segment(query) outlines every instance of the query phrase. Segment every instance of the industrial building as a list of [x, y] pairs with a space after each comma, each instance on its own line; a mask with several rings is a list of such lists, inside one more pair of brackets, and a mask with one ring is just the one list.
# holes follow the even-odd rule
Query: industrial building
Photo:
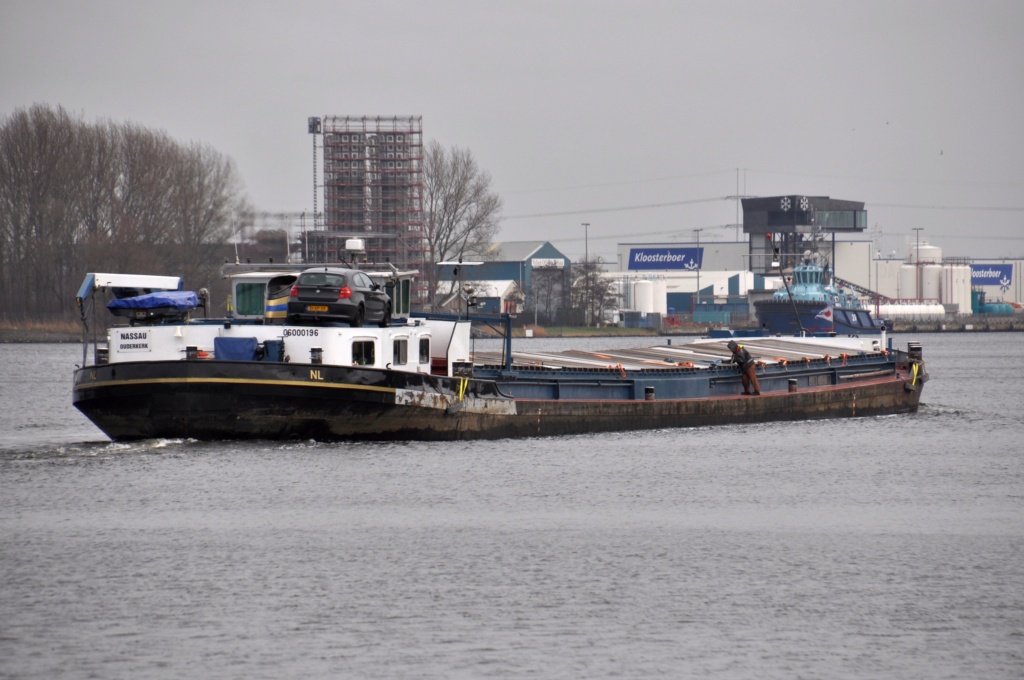
[[569, 302], [572, 261], [548, 241], [510, 241], [493, 243], [485, 252], [468, 255], [465, 259], [480, 262], [474, 265], [460, 267], [453, 265], [441, 266], [437, 268], [438, 293], [444, 296], [455, 289], [456, 284], [471, 285], [478, 312], [504, 311], [511, 313], [530, 312], [530, 320], [546, 324], [564, 323]]
[[625, 242], [618, 244], [618, 272], [608, 273], [619, 281], [625, 309], [662, 315], [684, 314], [699, 323], [727, 323], [748, 320], [752, 314], [750, 303], [782, 286], [780, 274], [797, 261], [805, 250], [813, 249], [824, 254], [839, 285], [858, 293], [864, 305], [872, 305], [886, 318], [931, 319], [979, 313], [979, 295], [990, 304], [997, 300], [1009, 308], [1022, 302], [1021, 260], [974, 261], [961, 257], [944, 257], [940, 248], [920, 240], [919, 230], [905, 255], [884, 257], [865, 234], [868, 216], [863, 203], [822, 197], [791, 195], [742, 200], [745, 241], [648, 243]]
[[[618, 247], [621, 292], [628, 308], [670, 316], [682, 314], [699, 323], [726, 323], [747, 322], [752, 316], [751, 301], [759, 296], [769, 295], [779, 283], [780, 271], [794, 264], [805, 250], [814, 249], [825, 252], [839, 277], [847, 272], [847, 263], [870, 255], [870, 240], [856, 237], [866, 228], [867, 220], [863, 202], [839, 200], [828, 197], [778, 196], [742, 200], [744, 241], [677, 243], [620, 243]], [[649, 309], [644, 305], [652, 283], [654, 306]], [[848, 274], [854, 277], [856, 268], [850, 266]]]
[[[754, 322], [753, 303], [783, 287], [782, 277], [809, 249], [823, 254], [839, 286], [856, 295], [881, 318], [931, 320], [981, 313], [1013, 313], [1022, 298], [1021, 260], [979, 261], [943, 256], [941, 249], [915, 237], [904, 255], [883, 257], [867, 233], [867, 213], [863, 202], [794, 195], [743, 200], [745, 241], [619, 242], [616, 269], [602, 274], [615, 283], [620, 309], [608, 311], [605, 321], [640, 327], [657, 327], [686, 322], [741, 325]], [[496, 242], [490, 249], [467, 258], [482, 261], [478, 266], [461, 269], [464, 282], [471, 283], [479, 310], [525, 312], [541, 323], [566, 323], [572, 277], [570, 260], [549, 242]], [[443, 267], [438, 273], [440, 293], [453, 292], [454, 274]], [[978, 307], [981, 295], [989, 306]]]

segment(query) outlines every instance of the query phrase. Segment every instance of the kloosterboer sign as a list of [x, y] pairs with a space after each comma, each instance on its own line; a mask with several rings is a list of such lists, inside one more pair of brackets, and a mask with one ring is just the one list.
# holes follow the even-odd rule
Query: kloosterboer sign
[[1012, 271], [1013, 265], [1005, 263], [995, 264], [979, 264], [975, 263], [971, 265], [972, 272], [971, 281], [971, 285], [982, 286], [1009, 286], [1012, 282]]
[[703, 248], [687, 247], [689, 248], [630, 248], [627, 270], [697, 270], [701, 267]]

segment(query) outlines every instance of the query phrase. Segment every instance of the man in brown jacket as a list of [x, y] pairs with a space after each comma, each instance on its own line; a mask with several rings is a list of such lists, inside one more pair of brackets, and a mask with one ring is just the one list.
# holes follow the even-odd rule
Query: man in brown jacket
[[751, 395], [750, 387], [753, 387], [753, 395], [760, 395], [760, 391], [758, 379], [756, 375], [756, 363], [752, 358], [749, 352], [741, 345], [737, 344], [734, 340], [730, 340], [727, 345], [732, 352], [732, 361], [738, 365], [740, 369], [742, 382], [744, 389], [743, 395]]

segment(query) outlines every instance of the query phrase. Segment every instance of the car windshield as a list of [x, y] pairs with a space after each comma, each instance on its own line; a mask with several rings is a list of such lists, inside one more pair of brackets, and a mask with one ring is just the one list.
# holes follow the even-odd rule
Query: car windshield
[[345, 285], [345, 277], [338, 274], [323, 272], [316, 272], [302, 274], [298, 283], [302, 286], [310, 286], [334, 288], [339, 288]]

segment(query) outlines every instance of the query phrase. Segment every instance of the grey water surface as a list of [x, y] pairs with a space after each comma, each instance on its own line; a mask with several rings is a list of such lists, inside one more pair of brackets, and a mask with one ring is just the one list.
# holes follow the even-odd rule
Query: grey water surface
[[[167, 441], [113, 444], [70, 406], [71, 373], [81, 348], [67, 345], [0, 345], [0, 677], [5, 678], [760, 678], [1024, 678], [1024, 392], [1019, 381], [1024, 335], [994, 334], [898, 335], [894, 341], [921, 340], [931, 376], [917, 415], [487, 442], [359, 444]], [[536, 347], [559, 348], [570, 341], [535, 339]]]

